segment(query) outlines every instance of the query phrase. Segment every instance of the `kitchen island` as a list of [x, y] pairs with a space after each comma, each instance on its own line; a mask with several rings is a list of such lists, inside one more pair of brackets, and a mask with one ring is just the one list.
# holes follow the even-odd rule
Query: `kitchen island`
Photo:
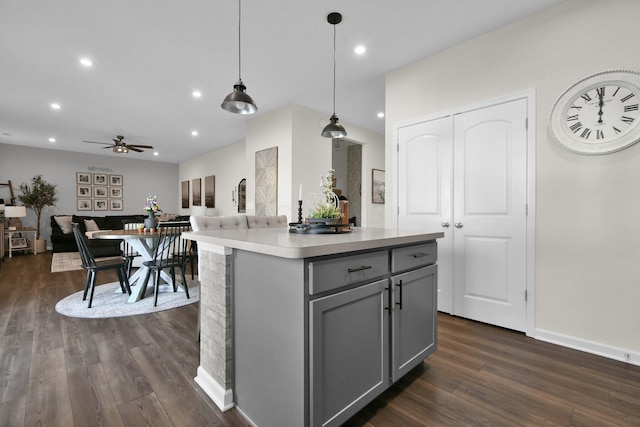
[[340, 425], [434, 351], [437, 346], [436, 322], [437, 308], [437, 238], [444, 237], [442, 232], [428, 233], [356, 227], [349, 233], [318, 235], [290, 233], [285, 228], [201, 231], [185, 233], [186, 238], [198, 241], [201, 294], [200, 308], [201, 358], [195, 380], [223, 411], [235, 406], [252, 423], [259, 426], [303, 426]]

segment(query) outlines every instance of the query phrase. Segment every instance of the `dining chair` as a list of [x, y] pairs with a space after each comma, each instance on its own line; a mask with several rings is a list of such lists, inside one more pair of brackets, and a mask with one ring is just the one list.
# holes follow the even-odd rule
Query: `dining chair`
[[122, 257], [111, 257], [103, 259], [96, 259], [90, 249], [87, 242], [86, 238], [79, 228], [77, 223], [72, 223], [72, 227], [74, 236], [81, 256], [82, 266], [87, 272], [83, 297], [83, 301], [86, 300], [87, 294], [90, 290], [88, 308], [91, 308], [94, 292], [97, 272], [107, 270], [116, 270], [118, 276], [121, 289], [123, 293], [131, 294], [131, 290], [126, 272], [127, 260]]
[[159, 283], [160, 285], [160, 272], [163, 270], [169, 270], [171, 276], [174, 292], [177, 292], [176, 269], [180, 269], [181, 280], [187, 299], [190, 299], [189, 295], [185, 272], [185, 267], [188, 260], [188, 251], [187, 246], [188, 240], [182, 237], [182, 233], [190, 230], [190, 224], [187, 222], [168, 222], [164, 223], [160, 223], [158, 229], [158, 237], [155, 244], [154, 251], [155, 252], [153, 260], [143, 262], [148, 269], [144, 282], [144, 288], [142, 292], [143, 298], [146, 292], [146, 287], [152, 274], [154, 290], [154, 306], [157, 306]]
[[[127, 260], [127, 276], [131, 278], [131, 271], [134, 258], [142, 256], [136, 250], [130, 243], [127, 239], [123, 239], [122, 248], [124, 258]], [[126, 219], [122, 221], [124, 231], [125, 230], [138, 230], [138, 225], [142, 222], [134, 220]]]

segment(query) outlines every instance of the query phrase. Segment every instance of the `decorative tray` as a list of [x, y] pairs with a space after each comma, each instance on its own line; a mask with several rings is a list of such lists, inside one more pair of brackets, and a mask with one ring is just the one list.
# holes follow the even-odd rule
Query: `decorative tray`
[[289, 223], [289, 233], [312, 234], [338, 234], [351, 232], [352, 230], [353, 223], [337, 224], [327, 224], [322, 222], [308, 223]]

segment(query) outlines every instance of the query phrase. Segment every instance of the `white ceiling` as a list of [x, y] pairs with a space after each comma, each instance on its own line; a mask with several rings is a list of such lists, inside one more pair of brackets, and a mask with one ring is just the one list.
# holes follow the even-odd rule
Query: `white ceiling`
[[[126, 157], [177, 163], [244, 139], [246, 121], [256, 116], [238, 116], [220, 109], [221, 100], [231, 91], [238, 76], [238, 3], [234, 0], [119, 0], [97, 1], [65, 0], [0, 0], [0, 143], [48, 148], [105, 155], [119, 155], [83, 140], [108, 142], [120, 133], [129, 144], [153, 145], [157, 152], [127, 153]], [[333, 30], [325, 16], [334, 10], [343, 14], [343, 22], [337, 26], [337, 81], [336, 112], [342, 123], [352, 123], [383, 134], [385, 121], [375, 116], [384, 109], [384, 74], [487, 32], [557, 4], [565, 0], [320, 0], [243, 0], [242, 5], [242, 79], [258, 107], [258, 116], [292, 102], [331, 115], [332, 110]], [[91, 57], [95, 65], [88, 70], [79, 65], [80, 57]], [[366, 44], [367, 53], [357, 57], [352, 51], [356, 44]], [[62, 108], [56, 112], [49, 107], [52, 102], [58, 102]], [[191, 94], [197, 88], [204, 96], [195, 100]], [[190, 136], [193, 129], [200, 133], [197, 137]]]

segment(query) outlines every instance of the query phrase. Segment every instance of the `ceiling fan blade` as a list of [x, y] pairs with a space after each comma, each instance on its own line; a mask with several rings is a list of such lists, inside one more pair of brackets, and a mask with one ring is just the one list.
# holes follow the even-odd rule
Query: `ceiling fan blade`
[[153, 149], [153, 146], [145, 145], [129, 144], [126, 146], [130, 148], [133, 147], [149, 149]]
[[102, 149], [109, 149], [114, 147], [114, 145], [108, 145], [110, 146], [102, 147]]
[[133, 147], [129, 145], [128, 144], [126, 148], [132, 151], [138, 152], [142, 152], [145, 150], [141, 150], [137, 148]]
[[111, 143], [97, 142], [93, 141], [83, 140], [83, 142], [90, 143], [101, 144], [108, 145], [112, 145]]

